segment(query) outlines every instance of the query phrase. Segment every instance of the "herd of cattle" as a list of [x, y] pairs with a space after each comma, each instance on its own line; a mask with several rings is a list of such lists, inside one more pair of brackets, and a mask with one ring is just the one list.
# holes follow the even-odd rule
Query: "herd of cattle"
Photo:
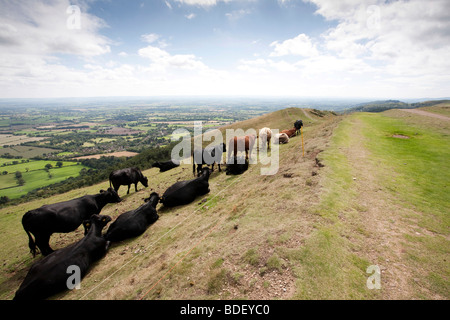
[[[223, 152], [226, 152], [226, 144], [221, 144], [211, 148], [204, 148], [200, 154], [193, 154], [193, 174], [196, 174], [195, 166], [197, 165], [197, 177], [190, 180], [176, 182], [166, 190], [161, 197], [154, 191], [139, 208], [122, 213], [111, 225], [104, 235], [102, 231], [112, 219], [108, 216], [100, 215], [102, 209], [108, 204], [122, 201], [117, 192], [122, 184], [128, 186], [128, 195], [131, 185], [135, 184], [135, 192], [139, 182], [148, 188], [148, 180], [138, 168], [127, 168], [114, 171], [109, 175], [110, 187], [94, 195], [88, 195], [67, 201], [46, 205], [25, 213], [22, 219], [22, 225], [29, 238], [29, 248], [34, 257], [39, 249], [44, 257], [33, 264], [15, 295], [14, 300], [45, 299], [67, 289], [68, 269], [74, 266], [78, 267], [80, 279], [84, 277], [91, 266], [105, 255], [111, 243], [137, 237], [141, 235], [160, 218], [156, 210], [158, 203], [162, 203], [166, 208], [189, 204], [199, 196], [209, 193], [209, 177], [214, 168], [214, 163], [218, 163], [219, 171]], [[226, 173], [234, 175], [243, 173], [248, 169], [249, 151], [250, 155], [257, 137], [253, 135], [230, 139]], [[54, 251], [49, 244], [52, 233], [68, 233], [77, 229], [82, 224], [85, 230], [84, 238], [62, 249]], [[289, 139], [296, 135], [303, 125], [302, 120], [296, 120], [293, 129], [283, 131], [274, 137], [274, 143], [284, 144], [289, 142]], [[269, 128], [262, 128], [258, 134], [265, 147], [270, 148], [272, 133]], [[164, 172], [179, 166], [179, 162], [173, 160], [166, 162], [157, 162], [152, 165]], [[240, 151], [245, 153], [245, 158], [236, 156]], [[211, 169], [203, 165], [212, 165]], [[234, 161], [230, 161], [232, 156]]]

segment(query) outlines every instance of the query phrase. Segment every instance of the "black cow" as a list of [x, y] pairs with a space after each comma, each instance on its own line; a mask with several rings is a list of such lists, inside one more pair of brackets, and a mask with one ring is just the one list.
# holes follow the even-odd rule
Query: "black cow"
[[163, 162], [159, 162], [159, 161], [152, 164], [152, 167], [155, 167], [160, 169], [160, 172], [165, 172], [174, 168], [178, 167], [180, 164], [180, 162], [176, 160], [168, 160], [170, 161]]
[[173, 207], [188, 204], [195, 200], [196, 197], [206, 194], [210, 192], [209, 186], [209, 182], [208, 182], [211, 171], [209, 168], [202, 168], [202, 174], [197, 178], [192, 180], [182, 181], [177, 182], [167, 189], [161, 198], [161, 203], [166, 207]]
[[249, 164], [248, 160], [244, 157], [239, 157], [239, 158], [235, 156], [232, 162], [227, 163], [226, 171], [226, 175], [239, 175], [243, 173], [248, 170]]
[[65, 248], [56, 251], [42, 259], [34, 263], [25, 278], [15, 295], [14, 300], [41, 300], [68, 289], [67, 283], [74, 284], [68, 279], [74, 272], [70, 267], [79, 268], [80, 281], [86, 275], [91, 265], [98, 260], [103, 257], [107, 250], [108, 244], [101, 234], [102, 230], [111, 219], [109, 216], [99, 215], [95, 215], [90, 216], [89, 224], [84, 223], [87, 232], [85, 236], [77, 242]]
[[[22, 220], [22, 224], [24, 229], [28, 235], [30, 252], [35, 256], [36, 254], [36, 245], [40, 250], [45, 257], [54, 251], [49, 245], [50, 236], [54, 233], [67, 233], [75, 230], [80, 226], [83, 221], [88, 219], [92, 214], [99, 214], [104, 206], [109, 203], [116, 203], [122, 201], [117, 193], [109, 187], [107, 191], [101, 190], [99, 194], [93, 195], [86, 195], [82, 197], [63, 202], [53, 204], [45, 205], [37, 209], [31, 210], [24, 214]], [[35, 239], [34, 241], [30, 233], [34, 235]]]
[[121, 214], [110, 226], [105, 236], [105, 239], [112, 242], [122, 241], [127, 239], [136, 237], [144, 233], [150, 225], [154, 223], [158, 220], [159, 216], [156, 211], [156, 207], [159, 201], [159, 195], [154, 191], [150, 196], [149, 201], [138, 208]]
[[197, 176], [199, 177], [202, 173], [203, 165], [212, 165], [211, 171], [214, 171], [214, 164], [217, 163], [219, 168], [219, 172], [221, 172], [221, 168], [222, 156], [223, 152], [226, 152], [226, 143], [221, 144], [207, 147], [201, 150], [195, 149], [192, 155], [193, 159], [193, 173], [195, 177], [195, 165], [197, 165]]
[[117, 193], [121, 185], [127, 185], [128, 189], [127, 194], [129, 194], [131, 184], [135, 184], [135, 191], [138, 192], [137, 185], [140, 181], [145, 187], [148, 187], [148, 178], [143, 175], [140, 169], [134, 167], [130, 168], [120, 169], [110, 173], [109, 177], [110, 187], [112, 187], [112, 185]]
[[300, 131], [299, 133], [300, 130], [303, 126], [303, 121], [301, 120], [297, 120], [296, 122], [295, 120], [294, 126], [296, 130], [296, 135], [299, 135]]

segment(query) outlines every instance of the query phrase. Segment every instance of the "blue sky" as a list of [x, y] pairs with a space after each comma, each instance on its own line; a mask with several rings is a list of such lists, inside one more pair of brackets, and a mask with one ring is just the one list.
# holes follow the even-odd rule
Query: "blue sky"
[[124, 52], [132, 54], [137, 52], [142, 46], [142, 34], [153, 34], [159, 37], [157, 42], [163, 42], [173, 54], [193, 54], [217, 68], [227, 68], [234, 67], [241, 58], [252, 58], [255, 53], [270, 53], [269, 45], [275, 40], [296, 37], [300, 32], [316, 36], [325, 31], [332, 22], [326, 22], [323, 17], [314, 14], [316, 8], [312, 3], [295, 2], [282, 5], [277, 1], [234, 1], [226, 3], [220, 2], [214, 6], [184, 5], [175, 1], [100, 1], [92, 4], [90, 12], [101, 18], [109, 25], [102, 33], [118, 44], [112, 47], [112, 55]]
[[450, 51], [450, 1], [436, 0], [385, 1], [379, 0], [155, 0], [148, 1], [102, 0], [0, 0], [0, 98], [28, 98], [103, 96], [217, 95], [226, 96], [285, 96], [403, 98], [439, 97], [450, 96], [450, 62], [447, 57]]

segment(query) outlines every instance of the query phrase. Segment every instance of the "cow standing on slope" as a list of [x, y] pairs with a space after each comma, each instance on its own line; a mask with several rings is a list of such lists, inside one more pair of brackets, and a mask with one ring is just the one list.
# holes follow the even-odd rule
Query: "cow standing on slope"
[[148, 187], [148, 178], [143, 175], [140, 169], [134, 167], [132, 168], [120, 169], [115, 171], [111, 173], [109, 177], [110, 187], [114, 186], [113, 187], [117, 193], [121, 185], [127, 185], [128, 189], [127, 194], [129, 194], [131, 184], [135, 184], [135, 192], [138, 192], [137, 185], [140, 181], [144, 186], [144, 187]]
[[251, 160], [252, 151], [255, 143], [256, 141], [256, 135], [246, 135], [248, 136], [236, 137], [232, 138], [229, 140], [228, 155], [227, 163], [230, 163], [233, 155], [234, 153], [234, 157], [238, 157], [237, 153], [240, 152], [245, 152], [245, 158]]
[[[119, 203], [121, 200], [117, 193], [109, 187], [107, 191], [101, 190], [99, 194], [93, 195], [86, 195], [82, 197], [63, 202], [53, 204], [45, 205], [37, 209], [31, 210], [24, 214], [22, 220], [22, 224], [24, 229], [28, 235], [30, 252], [35, 256], [36, 254], [36, 245], [40, 250], [45, 257], [54, 251], [49, 244], [50, 236], [54, 233], [68, 233], [74, 231], [81, 225], [83, 221], [89, 219], [94, 213], [98, 215], [106, 204], [111, 203]], [[34, 236], [35, 240], [32, 239], [31, 232]]]
[[296, 130], [296, 135], [299, 135], [300, 131], [303, 126], [303, 121], [301, 120], [296, 120], [294, 124], [294, 126]]
[[263, 149], [264, 150], [270, 150], [271, 147], [272, 131], [270, 128], [264, 127], [266, 128], [262, 128], [259, 133], [260, 145]]
[[211, 171], [214, 171], [214, 164], [216, 163], [218, 164], [219, 172], [221, 172], [221, 165], [223, 153], [227, 151], [225, 142], [215, 146], [210, 146], [200, 150], [194, 150], [192, 155], [193, 161], [193, 173], [195, 177], [195, 167], [197, 164], [197, 176], [199, 177], [202, 173], [203, 165], [211, 165]]

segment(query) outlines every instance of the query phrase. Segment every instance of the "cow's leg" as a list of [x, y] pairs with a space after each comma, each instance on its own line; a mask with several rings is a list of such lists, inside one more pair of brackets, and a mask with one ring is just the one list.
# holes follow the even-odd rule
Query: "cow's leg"
[[222, 164], [218, 163], [219, 172], [223, 171], [221, 169], [221, 165]]
[[128, 188], [127, 194], [129, 194], [130, 190], [131, 183], [130, 185], [129, 183]]
[[137, 186], [138, 183], [135, 183], [135, 192], [137, 192], [138, 191]]
[[49, 241], [51, 234], [45, 233], [40, 233], [36, 235], [36, 244], [38, 248], [39, 248], [42, 254], [42, 255], [46, 256], [50, 254], [54, 251], [49, 245]]

